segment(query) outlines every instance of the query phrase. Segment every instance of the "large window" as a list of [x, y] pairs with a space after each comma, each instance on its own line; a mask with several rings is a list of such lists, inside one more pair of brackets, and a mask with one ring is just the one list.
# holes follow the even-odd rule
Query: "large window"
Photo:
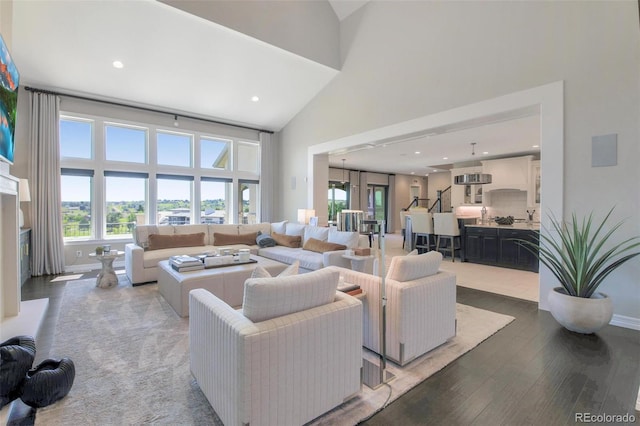
[[105, 191], [106, 207], [105, 212], [106, 216], [105, 225], [107, 238], [129, 236], [132, 234], [133, 228], [136, 224], [142, 224], [146, 223], [146, 219], [145, 214], [147, 202], [146, 192], [147, 180], [147, 175], [143, 173], [133, 173], [105, 171]]
[[63, 226], [63, 235], [66, 238], [83, 239], [92, 239], [94, 236], [94, 232], [92, 208], [92, 171], [88, 170], [61, 169], [61, 199]]
[[66, 241], [124, 239], [131, 238], [134, 226], [143, 224], [174, 225], [193, 223], [254, 223], [259, 221], [260, 142], [245, 139], [241, 140], [182, 128], [178, 131], [149, 124], [119, 121], [100, 117], [66, 113], [60, 116], [60, 159], [61, 163], [64, 235]]

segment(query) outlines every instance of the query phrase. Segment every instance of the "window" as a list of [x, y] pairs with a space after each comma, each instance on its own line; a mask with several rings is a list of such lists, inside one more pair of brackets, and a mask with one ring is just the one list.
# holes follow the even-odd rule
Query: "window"
[[230, 223], [231, 213], [230, 209], [231, 205], [229, 201], [232, 184], [231, 180], [202, 177], [200, 193], [201, 195], [201, 210], [200, 223], [214, 223], [219, 224]]
[[61, 174], [61, 198], [63, 226], [63, 236], [65, 240], [70, 239], [89, 239], [93, 237], [93, 231], [92, 198], [91, 194], [93, 171], [89, 170], [73, 169], [62, 169]]
[[158, 225], [182, 225], [191, 223], [191, 190], [193, 178], [188, 176], [166, 175], [157, 175], [157, 194]]
[[200, 166], [205, 169], [230, 170], [231, 163], [230, 152], [231, 141], [218, 139], [201, 138], [200, 142], [201, 150], [201, 161]]
[[60, 158], [63, 193], [64, 241], [83, 240], [96, 240], [98, 246], [105, 240], [131, 240], [133, 226], [142, 224], [175, 225], [198, 223], [254, 223], [259, 221], [260, 142], [189, 130], [185, 125], [175, 130], [145, 123], [118, 122], [110, 118], [65, 112], [60, 117]]
[[61, 118], [59, 131], [60, 139], [60, 157], [91, 159], [92, 155], [93, 125], [92, 121], [67, 118]]
[[331, 182], [329, 183], [328, 198], [328, 215], [329, 221], [336, 221], [339, 212], [343, 210], [348, 208], [348, 193], [345, 188], [347, 188], [341, 183]]
[[165, 165], [169, 165], [187, 167], [191, 167], [192, 151], [192, 135], [184, 134], [161, 132], [157, 132], [157, 146], [158, 164]]
[[146, 151], [147, 129], [128, 127], [112, 124], [106, 124], [105, 129], [106, 161], [113, 161], [139, 163], [146, 163]]
[[240, 142], [238, 145], [238, 171], [244, 172], [259, 173], [259, 145], [257, 144], [245, 142]]
[[239, 198], [238, 196], [239, 203], [238, 210], [239, 224], [252, 224], [257, 223], [258, 201], [258, 181], [241, 180], [239, 183]]
[[106, 216], [105, 223], [107, 237], [131, 237], [135, 224], [142, 224], [146, 223], [145, 211], [146, 211], [146, 193], [147, 175], [144, 173], [134, 173], [105, 171], [105, 190], [106, 208], [105, 212]]

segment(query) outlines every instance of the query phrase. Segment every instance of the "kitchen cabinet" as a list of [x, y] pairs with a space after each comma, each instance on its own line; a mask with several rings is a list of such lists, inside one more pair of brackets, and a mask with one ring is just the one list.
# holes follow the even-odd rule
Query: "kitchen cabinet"
[[486, 263], [493, 264], [497, 262], [498, 258], [498, 232], [497, 228], [479, 227], [465, 227], [465, 259], [471, 262], [480, 263]]
[[451, 203], [452, 207], [467, 205], [481, 205], [483, 202], [483, 185], [459, 185], [454, 183], [455, 176], [465, 174], [478, 173], [482, 173], [482, 166], [477, 166], [475, 167], [457, 168], [451, 169]]
[[530, 192], [531, 190], [531, 184], [532, 162], [533, 156], [528, 155], [526, 156], [482, 161], [482, 173], [488, 174], [492, 174], [492, 183], [484, 185], [484, 192], [503, 189], [513, 189]]
[[537, 257], [517, 242], [517, 238], [537, 243], [539, 234], [538, 230], [516, 229], [493, 226], [473, 226], [465, 228], [465, 261], [484, 264], [538, 272], [539, 266]]

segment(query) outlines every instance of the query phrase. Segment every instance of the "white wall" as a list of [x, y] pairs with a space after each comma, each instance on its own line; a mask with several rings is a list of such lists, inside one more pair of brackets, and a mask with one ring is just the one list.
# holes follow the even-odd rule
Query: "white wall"
[[[303, 172], [309, 146], [557, 81], [564, 81], [564, 216], [575, 212], [581, 216], [593, 210], [600, 215], [616, 204], [614, 219], [630, 218], [622, 228], [618, 238], [640, 234], [639, 148], [640, 132], [640, 38], [637, 1], [609, 2], [372, 2], [342, 22], [344, 69], [282, 132], [281, 176], [283, 182]], [[640, 274], [640, 260], [635, 259], [611, 275], [600, 289], [612, 296], [617, 320], [640, 328], [640, 294], [637, 278]], [[591, 168], [591, 136], [609, 133], [618, 134], [618, 166]], [[284, 213], [306, 196], [303, 190], [283, 194], [282, 205]]]
[[[437, 191], [442, 191], [451, 186], [451, 172], [439, 172], [437, 173], [430, 173], [428, 179], [429, 185], [428, 189], [429, 207], [437, 200]], [[450, 191], [449, 195], [445, 200], [449, 200], [443, 207], [443, 211], [450, 211], [451, 207], [450, 202]]]

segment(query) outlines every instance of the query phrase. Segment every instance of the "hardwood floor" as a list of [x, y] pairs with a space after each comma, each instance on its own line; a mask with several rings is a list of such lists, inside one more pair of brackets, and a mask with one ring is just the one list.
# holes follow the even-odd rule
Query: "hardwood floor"
[[[538, 311], [536, 303], [458, 286], [458, 302], [468, 305], [514, 316], [516, 320], [477, 347], [419, 385], [364, 423], [370, 425], [562, 425], [575, 423], [575, 413], [618, 415], [630, 414], [635, 416], [635, 424], [640, 424], [640, 413], [634, 410], [640, 384], [640, 332], [609, 325], [595, 335], [587, 336], [571, 333], [559, 326], [548, 312]], [[48, 358], [65, 282], [51, 282], [49, 277], [33, 277], [22, 288], [23, 300], [50, 297], [50, 303], [43, 325], [37, 338], [37, 362]], [[33, 425], [34, 414], [29, 407], [15, 403], [8, 424]], [[96, 276], [97, 270], [82, 277]]]

